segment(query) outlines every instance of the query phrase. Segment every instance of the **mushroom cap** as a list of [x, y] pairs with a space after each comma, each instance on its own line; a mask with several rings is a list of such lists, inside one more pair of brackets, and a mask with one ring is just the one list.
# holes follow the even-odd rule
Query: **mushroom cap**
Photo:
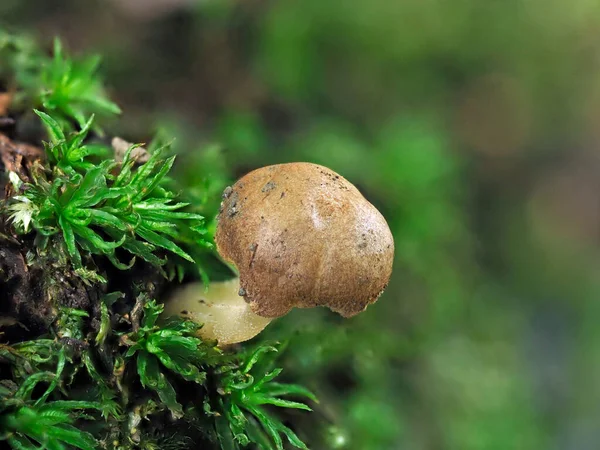
[[264, 317], [281, 317], [294, 307], [326, 306], [345, 317], [356, 315], [377, 299], [388, 284], [392, 269], [394, 246], [392, 234], [383, 216], [350, 182], [328, 168], [315, 164], [298, 162], [264, 167], [250, 172], [224, 191], [215, 238], [219, 254], [238, 268], [240, 279], [240, 293], [255, 313]]

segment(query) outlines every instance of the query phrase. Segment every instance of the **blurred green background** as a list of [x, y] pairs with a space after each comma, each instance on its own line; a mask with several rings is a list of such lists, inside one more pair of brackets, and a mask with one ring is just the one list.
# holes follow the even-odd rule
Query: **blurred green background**
[[322, 403], [311, 416], [295, 418], [299, 435], [314, 449], [419, 450], [600, 449], [600, 2], [593, 0], [359, 0], [85, 0], [1, 0], [0, 21], [16, 31], [28, 30], [47, 44], [57, 34], [73, 52], [96, 52], [104, 56], [103, 72], [112, 96], [126, 113], [111, 129], [130, 141], [148, 141], [158, 128], [177, 139], [179, 177], [212, 199], [208, 211], [215, 208], [224, 185], [260, 165], [299, 160], [325, 164], [352, 181], [385, 215], [396, 238], [394, 277], [382, 299], [357, 318], [343, 320], [327, 311], [295, 311], [269, 328], [271, 337], [295, 334], [286, 355], [287, 378], [306, 384], [318, 393]]

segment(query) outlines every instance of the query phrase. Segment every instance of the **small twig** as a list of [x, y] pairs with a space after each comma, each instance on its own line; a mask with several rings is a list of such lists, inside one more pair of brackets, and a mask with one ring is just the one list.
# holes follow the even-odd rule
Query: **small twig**
[[135, 332], [139, 331], [140, 327], [141, 318], [143, 311], [144, 302], [145, 296], [140, 294], [137, 298], [134, 306], [130, 314], [130, 318], [133, 330]]

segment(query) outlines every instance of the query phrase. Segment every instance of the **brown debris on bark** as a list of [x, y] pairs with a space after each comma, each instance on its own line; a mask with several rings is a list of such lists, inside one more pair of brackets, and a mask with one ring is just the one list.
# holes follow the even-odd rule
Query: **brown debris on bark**
[[[33, 262], [27, 262], [27, 254], [34, 246], [31, 238], [16, 239], [11, 233], [9, 223], [0, 223], [0, 318], [4, 324], [2, 332], [8, 336], [15, 333], [22, 334], [26, 331], [34, 334], [47, 331], [55, 319], [60, 307], [74, 308], [93, 312], [93, 305], [97, 304], [102, 292], [98, 286], [88, 286], [70, 270], [44, 258], [36, 257]], [[28, 144], [15, 141], [0, 133], [0, 186], [6, 199], [15, 194], [13, 185], [8, 182], [7, 172], [15, 172], [23, 182], [31, 181], [30, 170], [35, 163], [43, 159], [44, 153], [41, 148]]]
[[[36, 161], [43, 159], [44, 153], [42, 149], [38, 147], [29, 144], [13, 141], [3, 134], [0, 133], [0, 169], [4, 168], [4, 172], [15, 172], [23, 182], [30, 182], [30, 169]], [[10, 184], [6, 184], [4, 188], [5, 193], [3, 198], [7, 198], [12, 194]]]
[[38, 331], [48, 329], [56, 314], [47, 298], [42, 292], [41, 273], [28, 267], [21, 251], [17, 246], [5, 240], [0, 240], [0, 315], [5, 318], [12, 319], [23, 324], [32, 331]]
[[22, 329], [39, 333], [48, 330], [55, 319], [60, 307], [73, 308], [95, 313], [94, 308], [103, 292], [98, 285], [88, 286], [78, 277], [70, 271], [53, 265], [47, 261], [28, 264], [25, 254], [27, 249], [22, 246], [16, 244], [10, 239], [0, 235], [0, 317], [6, 319], [14, 319], [14, 324], [23, 325]]

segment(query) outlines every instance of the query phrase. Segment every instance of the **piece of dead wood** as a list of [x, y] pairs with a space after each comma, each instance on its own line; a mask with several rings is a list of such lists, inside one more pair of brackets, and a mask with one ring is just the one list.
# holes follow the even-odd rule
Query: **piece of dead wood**
[[[13, 141], [6, 136], [0, 133], [0, 160], [3, 166], [5, 172], [15, 172], [23, 182], [30, 182], [30, 170], [33, 164], [43, 158], [44, 154], [42, 149], [32, 145]], [[11, 183], [7, 183], [4, 187], [4, 199], [13, 195], [13, 187]]]
[[0, 133], [0, 158], [6, 171], [10, 171], [15, 172], [21, 176], [27, 177], [27, 173], [23, 169], [28, 169], [32, 166], [34, 162], [42, 159], [44, 155], [44, 151], [40, 148], [35, 146], [10, 140], [8, 137]]
[[[128, 142], [120, 137], [114, 137], [111, 143], [113, 148], [115, 152], [115, 161], [122, 162], [125, 155], [128, 150], [133, 144]], [[150, 155], [146, 149], [142, 147], [135, 147], [131, 153], [130, 158], [134, 160], [139, 164], [143, 164], [149, 160]]]

